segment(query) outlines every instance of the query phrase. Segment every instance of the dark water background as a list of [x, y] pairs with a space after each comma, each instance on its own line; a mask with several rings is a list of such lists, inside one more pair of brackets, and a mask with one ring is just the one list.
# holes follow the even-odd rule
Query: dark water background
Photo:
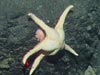
[[34, 46], [37, 42], [33, 37], [34, 37], [35, 31], [38, 27], [33, 21], [29, 20], [29, 17], [26, 15], [30, 12], [34, 13], [35, 14], [50, 26], [53, 27], [54, 27], [59, 17], [62, 13], [65, 8], [70, 5], [74, 5], [74, 7], [73, 12], [70, 13], [66, 19], [64, 28], [66, 35], [66, 43], [68, 44], [79, 53], [79, 57], [76, 57], [69, 53], [70, 52], [62, 51], [60, 52], [56, 55], [52, 57], [48, 57], [43, 60], [40, 64], [39, 68], [36, 70], [35, 75], [100, 75], [100, 0], [0, 0], [0, 75], [28, 75], [29, 70], [23, 70], [23, 68], [22, 59], [25, 53]]

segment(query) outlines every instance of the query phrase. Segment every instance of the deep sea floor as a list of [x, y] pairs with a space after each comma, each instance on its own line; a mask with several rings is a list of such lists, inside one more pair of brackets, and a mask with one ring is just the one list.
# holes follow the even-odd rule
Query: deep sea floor
[[[34, 13], [36, 15], [40, 18], [51, 27], [54, 27], [58, 19], [67, 6], [72, 5], [70, 4], [74, 5], [74, 9], [69, 14], [67, 18], [66, 16], [66, 22], [65, 20], [64, 28], [66, 36], [66, 43], [70, 45], [78, 54], [79, 52], [79, 56], [77, 57], [73, 55], [68, 52], [63, 50], [56, 55], [55, 56], [47, 57], [41, 62], [39, 67], [36, 70], [35, 75], [100, 75], [100, 27], [100, 0], [0, 0], [0, 75], [28, 75], [29, 71], [29, 69], [25, 69], [23, 63], [22, 64], [22, 59], [26, 52], [27, 52], [37, 44], [37, 42], [34, 38], [35, 32], [38, 27], [27, 15], [30, 12]], [[33, 59], [35, 56], [32, 57], [32, 58]]]

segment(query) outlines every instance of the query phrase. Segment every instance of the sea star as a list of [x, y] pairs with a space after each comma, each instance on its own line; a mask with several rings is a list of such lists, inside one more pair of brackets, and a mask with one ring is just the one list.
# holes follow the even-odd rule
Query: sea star
[[50, 27], [46, 24], [40, 19], [34, 15], [35, 14], [29, 13], [28, 16], [29, 16], [33, 19], [35, 23], [41, 27], [44, 31], [44, 32], [40, 29], [41, 30], [37, 30], [36, 35], [36, 36], [40, 42], [32, 49], [28, 51], [30, 52], [27, 52], [23, 58], [23, 63], [25, 64], [28, 58], [32, 55], [40, 51], [42, 52], [37, 56], [33, 63], [29, 74], [31, 75], [36, 69], [38, 66], [41, 60], [46, 56], [55, 55], [58, 51], [63, 49], [63, 48], [68, 51], [77, 56], [79, 55], [69, 46], [70, 45], [65, 44], [65, 35], [63, 27], [64, 25], [65, 19], [69, 12], [73, 7], [73, 5], [71, 5], [67, 7], [62, 14], [59, 19], [55, 27], [56, 28], [52, 28]]

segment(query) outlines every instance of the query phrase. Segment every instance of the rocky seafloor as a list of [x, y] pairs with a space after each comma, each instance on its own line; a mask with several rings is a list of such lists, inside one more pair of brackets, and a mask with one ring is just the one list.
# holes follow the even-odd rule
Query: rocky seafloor
[[58, 19], [66, 7], [72, 4], [74, 7], [73, 11], [71, 12], [70, 13], [66, 19], [64, 26], [64, 28], [66, 36], [66, 43], [70, 45], [73, 49], [75, 49], [78, 54], [79, 52], [79, 56], [77, 57], [68, 52], [63, 50], [58, 53], [57, 55], [49, 57], [47, 57], [41, 62], [39, 67], [36, 69], [35, 74], [36, 75], [100, 75], [100, 0], [0, 0], [0, 75], [28, 75], [29, 71], [29, 69], [25, 69], [22, 62], [22, 59], [26, 52], [27, 52], [37, 44], [37, 42], [34, 38], [34, 36], [35, 32], [38, 27], [32, 20], [31, 21], [27, 15], [30, 11], [31, 12], [35, 14], [51, 27], [54, 27]]

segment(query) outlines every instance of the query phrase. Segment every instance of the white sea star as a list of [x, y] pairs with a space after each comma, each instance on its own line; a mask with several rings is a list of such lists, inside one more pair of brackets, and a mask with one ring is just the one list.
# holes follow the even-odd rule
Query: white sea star
[[[43, 31], [41, 30], [36, 33], [36, 37], [39, 39], [40, 42], [32, 49], [28, 51], [30, 52], [27, 52], [23, 58], [23, 63], [25, 64], [28, 58], [32, 55], [40, 51], [41, 50], [42, 50], [39, 56], [37, 57], [36, 58], [34, 61], [29, 74], [31, 75], [36, 69], [42, 59], [46, 56], [55, 55], [58, 51], [63, 49], [63, 48], [68, 51], [77, 56], [79, 55], [69, 46], [70, 45], [65, 44], [65, 35], [63, 27], [64, 25], [65, 19], [68, 14], [68, 13], [73, 7], [73, 5], [71, 5], [67, 7], [62, 14], [59, 19], [55, 27], [56, 28], [52, 28], [50, 27], [46, 24], [40, 19], [34, 15], [35, 14], [29, 13], [28, 16], [29, 16], [33, 19], [36, 24], [37, 22], [37, 26], [38, 24], [45, 32], [45, 37]], [[41, 37], [40, 35], [41, 33]], [[42, 41], [41, 39], [42, 37]]]

